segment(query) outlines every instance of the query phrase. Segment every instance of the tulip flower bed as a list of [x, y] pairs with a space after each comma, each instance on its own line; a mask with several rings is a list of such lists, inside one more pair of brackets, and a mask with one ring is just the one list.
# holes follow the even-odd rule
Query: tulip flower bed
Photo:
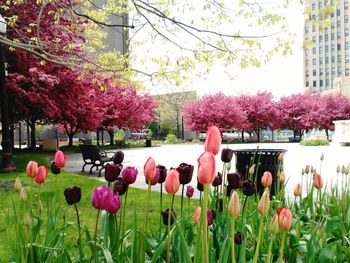
[[[215, 156], [219, 153], [221, 138], [219, 130], [215, 127], [209, 127], [203, 153], [198, 159], [198, 184], [196, 190], [190, 185], [194, 170], [194, 165], [184, 163], [168, 170], [149, 157], [142, 173], [133, 167], [123, 167], [123, 152], [116, 153], [114, 163], [106, 167], [105, 184], [92, 183], [85, 183], [77, 177], [62, 184], [67, 175], [60, 172], [65, 162], [65, 155], [59, 151], [55, 154], [49, 177], [47, 169], [32, 161], [28, 163], [26, 174], [30, 177], [29, 190], [35, 184], [31, 192], [23, 189], [20, 180], [16, 180], [15, 187], [17, 193], [7, 205], [8, 209], [7, 221], [14, 223], [6, 231], [6, 247], [11, 261], [36, 262], [52, 261], [73, 262], [257, 262], [350, 262], [350, 184], [349, 167], [335, 168], [336, 173], [327, 193], [321, 175], [323, 155], [320, 159], [319, 171], [309, 166], [305, 167], [300, 176], [300, 183], [295, 186], [294, 194], [295, 198], [291, 203], [285, 194], [285, 179], [283, 169], [283, 153], [279, 157], [279, 168], [275, 182], [270, 171], [265, 171], [261, 179], [262, 190], [259, 194], [256, 188], [260, 163], [251, 163], [246, 175], [231, 173], [232, 150], [226, 148], [221, 153], [222, 167], [215, 167]], [[148, 187], [147, 192], [130, 188], [139, 175], [144, 177]], [[161, 184], [161, 192], [152, 192], [152, 185]], [[201, 191], [199, 200], [192, 200], [193, 191]], [[49, 195], [45, 190], [50, 184], [55, 185]], [[275, 189], [275, 196], [270, 195], [271, 186]]]

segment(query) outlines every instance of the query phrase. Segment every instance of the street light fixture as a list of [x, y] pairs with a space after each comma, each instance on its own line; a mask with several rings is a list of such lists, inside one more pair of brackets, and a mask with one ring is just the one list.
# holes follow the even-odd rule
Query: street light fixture
[[[1, 114], [2, 136], [2, 140], [1, 144], [2, 148], [2, 157], [0, 167], [0, 172], [11, 172], [17, 170], [12, 160], [12, 146], [10, 134], [9, 123], [8, 107], [7, 100], [8, 100], [7, 95], [7, 88], [6, 83], [5, 68], [4, 49], [3, 44], [0, 43], [0, 87], [1, 109]], [[0, 13], [0, 34], [6, 34], [7, 23]]]

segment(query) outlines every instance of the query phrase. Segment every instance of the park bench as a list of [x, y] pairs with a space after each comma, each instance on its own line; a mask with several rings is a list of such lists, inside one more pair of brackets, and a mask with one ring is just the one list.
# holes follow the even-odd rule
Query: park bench
[[[99, 171], [98, 175], [100, 178], [102, 170], [105, 169], [106, 163], [114, 161], [113, 160], [114, 152], [108, 152], [100, 150], [99, 146], [88, 144], [80, 144], [79, 147], [82, 153], [84, 164], [82, 168], [82, 172], [86, 171], [84, 170], [86, 165], [92, 165], [90, 169], [89, 175], [90, 174], [92, 174], [92, 170], [95, 166], [97, 171], [98, 169]], [[109, 158], [108, 154], [112, 154]]]

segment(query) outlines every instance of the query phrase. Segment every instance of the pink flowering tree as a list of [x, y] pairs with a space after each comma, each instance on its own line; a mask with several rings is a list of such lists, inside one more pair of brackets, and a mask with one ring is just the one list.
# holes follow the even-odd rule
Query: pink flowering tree
[[276, 120], [276, 111], [275, 104], [272, 94], [268, 92], [260, 92], [255, 95], [243, 95], [236, 98], [236, 102], [241, 108], [244, 113], [245, 119], [242, 123], [241, 121], [242, 126], [241, 129], [250, 132], [254, 131], [257, 135], [258, 141], [260, 141], [260, 130], [268, 128], [272, 128], [276, 125], [274, 123]]
[[234, 128], [239, 128], [244, 125], [245, 118], [245, 114], [237, 103], [233, 97], [227, 96], [222, 93], [217, 94], [204, 96], [200, 99], [191, 102], [185, 105], [183, 109], [184, 111], [184, 121], [187, 128], [193, 131], [198, 131], [205, 132], [209, 126], [217, 126], [221, 130], [230, 130]]

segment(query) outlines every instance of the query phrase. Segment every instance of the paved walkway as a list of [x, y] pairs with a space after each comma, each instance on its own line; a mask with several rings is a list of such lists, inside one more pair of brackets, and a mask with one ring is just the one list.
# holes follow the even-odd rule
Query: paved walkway
[[[313, 165], [319, 172], [320, 168], [320, 157], [323, 152], [324, 160], [322, 166], [322, 175], [324, 180], [324, 184], [330, 185], [332, 177], [334, 182], [336, 178], [336, 165], [350, 165], [350, 147], [332, 146], [305, 147], [295, 143], [265, 143], [263, 144], [232, 144], [227, 146], [232, 149], [255, 149], [259, 145], [259, 149], [287, 149], [284, 166], [286, 178], [288, 181], [286, 188], [287, 193], [292, 194], [294, 189], [295, 184], [301, 181], [301, 169], [307, 164]], [[183, 162], [189, 163], [195, 165], [195, 171], [191, 184], [196, 187], [197, 165], [197, 159], [204, 150], [203, 144], [183, 144], [179, 145], [163, 145], [159, 147], [146, 148], [124, 149], [123, 152], [125, 153], [124, 166], [134, 166], [140, 171], [136, 183], [133, 185], [138, 188], [147, 188], [143, 174], [143, 166], [148, 157], [153, 157], [157, 164], [162, 164], [168, 168], [172, 167], [176, 167]], [[85, 176], [91, 176], [87, 173], [81, 173], [81, 168], [83, 164], [82, 157], [80, 153], [69, 154], [67, 164], [65, 170]], [[222, 166], [220, 158], [220, 154], [216, 155], [217, 166], [217, 170], [221, 172]], [[158, 190], [160, 186], [156, 186], [151, 189]], [[91, 175], [96, 178], [98, 173]], [[233, 158], [232, 163], [235, 164], [235, 158]], [[104, 181], [103, 176], [100, 179]], [[226, 148], [226, 145], [221, 146]]]

